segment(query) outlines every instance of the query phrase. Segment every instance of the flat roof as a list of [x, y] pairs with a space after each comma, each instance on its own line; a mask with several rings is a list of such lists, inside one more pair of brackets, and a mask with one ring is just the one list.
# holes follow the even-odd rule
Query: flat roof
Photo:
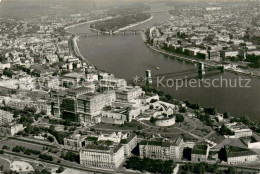
[[249, 149], [245, 148], [238, 147], [234, 146], [225, 146], [226, 154], [227, 154], [227, 158], [232, 157], [247, 156], [253, 155], [257, 155], [257, 153]]
[[206, 155], [207, 153], [208, 146], [206, 145], [200, 144], [202, 145], [195, 145], [193, 149], [192, 150], [192, 154], [195, 154]]
[[89, 100], [94, 98], [98, 96], [105, 95], [101, 93], [88, 93], [86, 94], [81, 95], [77, 98], [80, 100]]

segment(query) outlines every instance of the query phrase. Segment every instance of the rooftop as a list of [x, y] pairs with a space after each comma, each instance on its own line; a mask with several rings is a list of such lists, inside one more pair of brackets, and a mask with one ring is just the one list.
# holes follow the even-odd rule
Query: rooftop
[[95, 141], [93, 137], [93, 141], [88, 143], [84, 149], [90, 150], [94, 150], [109, 151], [113, 151], [115, 154], [122, 146], [121, 144], [117, 144], [111, 141]]
[[78, 78], [85, 75], [77, 73], [69, 73], [67, 74], [66, 74], [62, 77], [74, 78]]
[[147, 145], [160, 146], [164, 147], [177, 146], [179, 145], [182, 139], [183, 138], [179, 137], [177, 138], [173, 141], [163, 138], [155, 138], [151, 140], [142, 140], [140, 143], [140, 145]]
[[200, 145], [195, 145], [193, 149], [192, 150], [192, 154], [195, 154], [206, 155], [207, 153], [208, 146], [206, 145], [202, 145], [204, 144]]
[[71, 93], [79, 93], [87, 91], [91, 91], [93, 89], [86, 87], [77, 87], [79, 88], [69, 89], [68, 92]]
[[90, 100], [95, 98], [96, 97], [103, 95], [104, 94], [98, 93], [89, 93], [81, 95], [77, 98], [80, 100]]
[[227, 158], [232, 157], [246, 156], [253, 155], [257, 155], [256, 152], [253, 151], [249, 149], [245, 148], [238, 147], [234, 146], [225, 146], [225, 150], [227, 155]]
[[131, 134], [125, 139], [121, 139], [120, 143], [122, 144], [126, 144], [130, 142], [135, 136], [136, 138], [136, 135], [135, 134]]

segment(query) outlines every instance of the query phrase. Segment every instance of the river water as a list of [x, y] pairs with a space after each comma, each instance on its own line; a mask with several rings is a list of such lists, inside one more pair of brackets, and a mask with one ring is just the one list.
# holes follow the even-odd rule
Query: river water
[[[83, 56], [85, 56], [88, 60], [99, 68], [108, 72], [115, 74], [116, 77], [132, 80], [136, 76], [144, 76], [146, 70], [150, 68], [152, 75], [175, 72], [198, 68], [195, 65], [175, 58], [171, 58], [162, 54], [153, 51], [146, 46], [139, 34], [118, 34], [112, 36], [106, 35], [83, 37], [78, 41], [79, 48]], [[259, 121], [260, 119], [260, 79], [250, 79], [249, 77], [238, 75], [231, 73], [225, 72], [213, 74], [203, 77], [210, 80], [219, 79], [224, 79], [231, 80], [233, 84], [241, 78], [250, 80], [249, 84], [250, 88], [232, 87], [209, 87], [183, 87], [176, 90], [176, 86], [170, 87], [164, 87], [160, 84], [160, 89], [166, 93], [170, 94], [175, 98], [179, 100], [189, 100], [204, 107], [215, 107], [218, 112], [230, 112], [234, 117], [247, 116], [252, 120]], [[151, 26], [156, 23], [161, 23], [168, 20], [171, 16], [166, 12], [173, 7], [167, 7], [163, 4], [152, 5], [152, 10], [153, 19], [148, 22], [132, 28], [130, 29], [144, 29]], [[69, 32], [76, 34], [90, 32], [88, 23], [69, 29]], [[154, 67], [160, 67], [159, 71]], [[185, 76], [181, 76], [180, 78], [185, 78]]]

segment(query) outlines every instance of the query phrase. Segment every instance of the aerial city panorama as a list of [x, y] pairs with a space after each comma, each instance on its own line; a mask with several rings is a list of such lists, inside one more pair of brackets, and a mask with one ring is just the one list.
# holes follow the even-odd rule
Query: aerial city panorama
[[260, 0], [0, 0], [0, 174], [169, 174], [260, 174]]

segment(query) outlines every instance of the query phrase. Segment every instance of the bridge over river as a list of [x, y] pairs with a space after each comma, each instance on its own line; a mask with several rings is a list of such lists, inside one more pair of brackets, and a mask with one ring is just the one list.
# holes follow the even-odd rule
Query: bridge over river
[[90, 33], [82, 33], [78, 35], [81, 36], [85, 37], [89, 36], [93, 36], [106, 34], [107, 35], [123, 34], [124, 34], [124, 35], [129, 33], [132, 34], [137, 34], [146, 30], [142, 29], [138, 29], [136, 30], [128, 29], [124, 29], [126, 30], [122, 30], [112, 31], [112, 30], [108, 32], [109, 31], [104, 31], [92, 30], [92, 32]]

